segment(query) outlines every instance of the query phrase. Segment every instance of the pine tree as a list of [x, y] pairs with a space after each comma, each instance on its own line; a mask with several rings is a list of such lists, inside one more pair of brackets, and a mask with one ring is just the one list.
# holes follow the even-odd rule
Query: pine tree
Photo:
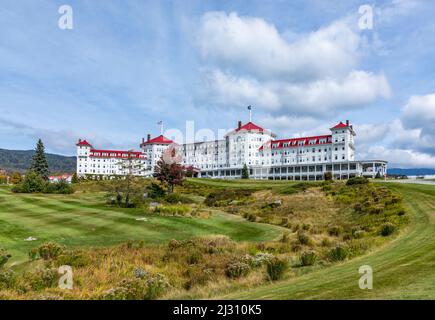
[[33, 156], [31, 165], [30, 170], [35, 172], [45, 180], [48, 180], [49, 171], [48, 167], [48, 163], [46, 158], [44, 145], [40, 138], [37, 143], [36, 147], [34, 156]]
[[79, 180], [76, 172], [74, 172], [72, 176], [71, 183], [75, 184], [80, 182], [79, 181]]
[[242, 171], [241, 178], [244, 179], [249, 179], [249, 172], [248, 168], [246, 164], [244, 164]]

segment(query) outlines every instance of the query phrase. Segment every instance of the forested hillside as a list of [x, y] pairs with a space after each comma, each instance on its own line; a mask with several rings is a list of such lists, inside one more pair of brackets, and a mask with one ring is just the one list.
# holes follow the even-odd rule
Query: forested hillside
[[[3, 169], [7, 171], [16, 171], [25, 172], [29, 167], [35, 150], [12, 150], [0, 149], [0, 169]], [[76, 167], [76, 157], [71, 157], [47, 153], [46, 155], [49, 165], [49, 169], [51, 173], [71, 173], [75, 171]]]

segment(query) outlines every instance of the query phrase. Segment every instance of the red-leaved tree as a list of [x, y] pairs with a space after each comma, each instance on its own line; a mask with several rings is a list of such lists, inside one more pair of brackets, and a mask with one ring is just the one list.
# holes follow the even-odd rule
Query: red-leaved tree
[[184, 177], [183, 167], [180, 165], [181, 157], [177, 155], [176, 151], [174, 146], [170, 146], [164, 153], [161, 158], [157, 163], [154, 174], [155, 178], [159, 180], [162, 184], [166, 185], [168, 189], [168, 193], [172, 193], [175, 185], [182, 185]]

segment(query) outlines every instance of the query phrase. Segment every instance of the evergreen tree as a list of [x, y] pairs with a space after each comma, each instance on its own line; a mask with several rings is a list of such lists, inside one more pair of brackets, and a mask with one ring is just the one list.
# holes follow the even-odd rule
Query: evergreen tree
[[242, 171], [241, 178], [244, 179], [249, 179], [249, 172], [248, 168], [246, 164], [244, 164]]
[[75, 184], [80, 182], [79, 181], [79, 180], [76, 172], [74, 172], [71, 179], [71, 183]]
[[48, 167], [48, 163], [46, 158], [44, 145], [40, 138], [36, 146], [35, 153], [32, 159], [31, 168], [30, 166], [30, 171], [33, 171], [43, 178], [44, 180], [48, 180], [49, 171]]

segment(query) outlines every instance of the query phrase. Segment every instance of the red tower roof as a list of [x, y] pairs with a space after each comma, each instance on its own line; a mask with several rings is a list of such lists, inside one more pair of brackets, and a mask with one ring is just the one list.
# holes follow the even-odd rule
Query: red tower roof
[[246, 130], [250, 131], [251, 130], [256, 130], [262, 132], [265, 130], [263, 128], [257, 125], [252, 122], [248, 122], [248, 123], [244, 125], [239, 128], [236, 129], [236, 131]]
[[332, 127], [332, 129], [337, 129], [349, 127], [349, 125], [344, 123], [340, 121], [341, 122], [336, 125], [337, 126]]
[[173, 141], [167, 138], [162, 135], [161, 135], [157, 137], [145, 142], [144, 144], [172, 144], [173, 142]]
[[91, 147], [92, 149], [92, 145], [90, 144], [85, 140], [83, 140], [79, 139], [78, 144], [77, 142], [76, 146], [82, 146]]

